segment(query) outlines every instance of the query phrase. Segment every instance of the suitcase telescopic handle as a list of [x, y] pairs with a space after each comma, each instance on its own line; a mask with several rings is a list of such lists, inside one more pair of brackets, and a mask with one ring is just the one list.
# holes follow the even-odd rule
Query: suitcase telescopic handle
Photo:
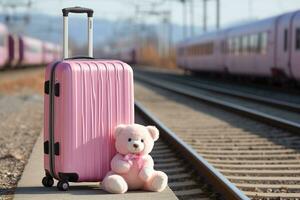
[[62, 9], [63, 15], [64, 16], [68, 16], [69, 13], [87, 13], [88, 17], [93, 17], [93, 10], [89, 8], [86, 8], [77, 6], [75, 7], [71, 7]]
[[62, 9], [63, 15], [63, 58], [65, 59], [69, 58], [68, 51], [68, 14], [71, 13], [87, 13], [88, 19], [88, 57], [93, 57], [93, 10], [88, 8], [78, 7], [69, 7], [71, 8], [66, 8]]

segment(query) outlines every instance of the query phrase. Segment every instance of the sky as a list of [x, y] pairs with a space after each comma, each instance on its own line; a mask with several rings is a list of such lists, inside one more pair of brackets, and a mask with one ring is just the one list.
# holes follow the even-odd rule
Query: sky
[[[141, 20], [140, 15], [138, 19], [136, 13], [136, 4], [140, 5], [139, 10], [144, 11], [150, 10], [152, 6], [151, 2], [155, 2], [156, 10], [160, 11], [170, 10], [172, 15], [171, 19], [174, 24], [183, 24], [182, 11], [182, 4], [177, 0], [46, 0], [34, 0], [34, 8], [40, 12], [52, 15], [61, 15], [61, 8], [71, 6], [79, 5], [93, 8], [95, 11], [95, 17], [118, 21], [118, 20]], [[250, 19], [260, 19], [298, 9], [300, 9], [300, 0], [220, 0], [221, 6], [221, 26], [225, 26]], [[194, 0], [194, 22], [196, 26], [202, 26], [202, 10], [203, 0]], [[215, 0], [208, 0], [208, 25], [213, 26], [215, 23]], [[162, 19], [156, 16], [144, 15], [142, 20], [145, 22], [154, 23]]]
[[[80, 6], [93, 8], [95, 12], [94, 17], [119, 22], [123, 20], [141, 23], [156, 23], [161, 22], [162, 17], [145, 14], [148, 10], [165, 11], [170, 11], [171, 15], [171, 20], [172, 24], [183, 25], [183, 16], [182, 12], [183, 4], [178, 0], [30, 0], [34, 2], [30, 12], [34, 12], [57, 16], [62, 16], [61, 9], [65, 7], [76, 6]], [[221, 27], [226, 27], [237, 23], [241, 23], [244, 21], [257, 20], [295, 10], [300, 9], [300, 0], [220, 0], [221, 20]], [[193, 1], [194, 18], [194, 25], [198, 27], [196, 30], [200, 33], [202, 24], [203, 0], [187, 0], [188, 13], [190, 13], [190, 2]], [[208, 27], [212, 30], [215, 26], [216, 17], [215, 8], [215, 0], [207, 0], [208, 14]], [[0, 5], [4, 2], [11, 2], [15, 3], [26, 2], [29, 0], [0, 0]], [[2, 12], [8, 12], [12, 10], [2, 8]], [[16, 9], [17, 12], [23, 12], [27, 9]], [[187, 19], [191, 19], [189, 15]]]

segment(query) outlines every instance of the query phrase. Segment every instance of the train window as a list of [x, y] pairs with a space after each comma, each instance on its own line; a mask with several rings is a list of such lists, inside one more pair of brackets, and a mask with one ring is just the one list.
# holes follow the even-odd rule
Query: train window
[[212, 45], [210, 43], [206, 44], [206, 46], [207, 52], [206, 52], [208, 55], [211, 54], [212, 49]]
[[257, 46], [257, 34], [253, 34], [249, 37], [251, 37], [250, 40], [250, 50], [252, 53], [256, 52]]
[[180, 47], [178, 51], [179, 55], [183, 55], [184, 53], [184, 48], [181, 47], [181, 49]]
[[295, 37], [296, 47], [295, 45], [296, 50], [299, 50], [300, 48], [300, 28], [296, 28], [296, 32]]
[[237, 38], [233, 38], [232, 41], [232, 46], [233, 44], [232, 48], [233, 46], [232, 52], [233, 56], [234, 54], [235, 56], [238, 51], [238, 42]]
[[261, 52], [259, 52], [265, 54], [267, 51], [267, 47], [268, 41], [267, 32], [263, 32], [262, 34], [261, 32]]
[[239, 38], [237, 37], [235, 38], [234, 39], [234, 50], [233, 51], [234, 55], [238, 55], [239, 53]]
[[231, 54], [233, 53], [233, 41], [231, 38], [227, 40], [227, 42], [228, 44], [227, 43], [228, 49], [228, 53]]
[[195, 45], [188, 47], [188, 55], [193, 56], [204, 55], [208, 55], [213, 53], [213, 43], [211, 42], [207, 43], [201, 44], [198, 45]]
[[204, 53], [202, 45], [199, 45], [199, 55], [203, 55]]
[[248, 44], [248, 37], [247, 36], [243, 36], [242, 39], [242, 50], [243, 54], [247, 54]]
[[42, 46], [40, 45], [32, 45], [26, 44], [25, 48], [29, 51], [28, 52], [34, 53], [38, 53], [42, 51]]
[[288, 29], [285, 29], [284, 32], [284, 51], [287, 51], [288, 47]]
[[223, 39], [222, 44], [222, 52], [223, 54], [227, 54], [227, 46], [225, 41]]
[[251, 53], [251, 35], [247, 35], [247, 52], [250, 53]]
[[214, 43], [212, 41], [210, 44], [210, 52], [208, 53], [213, 54], [214, 50]]
[[243, 52], [243, 37], [242, 36], [240, 37], [239, 38], [238, 42], [239, 46], [239, 53], [242, 54]]
[[238, 40], [235, 38], [233, 38], [232, 41], [232, 46], [233, 50], [232, 48], [232, 53], [234, 56], [237, 52], [238, 48]]
[[182, 50], [181, 51], [182, 55], [185, 55], [186, 53], [186, 47], [184, 47], [180, 49]]
[[235, 52], [235, 41], [232, 37], [230, 40], [231, 40], [231, 54], [233, 55]]
[[257, 43], [257, 47], [256, 52], [259, 53], [262, 51], [262, 33], [259, 33], [258, 36]]
[[192, 54], [192, 46], [188, 46], [186, 49], [186, 54], [187, 56], [191, 56]]
[[227, 49], [229, 54], [233, 53], [232, 52], [232, 45], [233, 47], [232, 43], [232, 39], [228, 39], [227, 42]]
[[5, 34], [1, 33], [0, 34], [0, 46], [4, 46], [5, 44], [4, 45], [5, 41]]

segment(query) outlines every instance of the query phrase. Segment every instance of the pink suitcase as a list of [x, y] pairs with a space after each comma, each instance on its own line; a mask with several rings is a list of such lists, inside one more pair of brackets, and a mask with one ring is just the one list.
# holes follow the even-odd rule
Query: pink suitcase
[[[86, 182], [101, 181], [110, 169], [110, 162], [115, 153], [114, 142], [114, 128], [119, 124], [123, 123], [127, 124], [134, 123], [133, 73], [130, 66], [120, 61], [112, 60], [100, 60], [92, 59], [92, 17], [93, 11], [90, 9], [75, 7], [73, 8], [63, 9], [64, 17], [64, 59], [46, 67], [45, 80], [44, 117], [44, 164], [46, 175], [43, 179], [43, 185], [50, 188], [54, 183], [53, 178], [59, 180], [57, 186], [59, 190], [68, 190], [69, 185], [68, 182]], [[68, 56], [68, 26], [68, 12], [80, 13], [84, 12], [88, 13], [89, 47], [89, 57], [83, 58], [74, 58], [66, 59]]]

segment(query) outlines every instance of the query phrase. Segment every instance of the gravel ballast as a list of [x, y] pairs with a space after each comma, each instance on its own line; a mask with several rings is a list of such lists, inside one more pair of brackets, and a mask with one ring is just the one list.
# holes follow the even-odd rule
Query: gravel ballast
[[20, 179], [33, 147], [42, 130], [43, 124], [43, 98], [42, 94], [43, 78], [43, 68], [35, 68], [37, 69], [24, 70], [24, 74], [22, 76], [22, 70], [1, 72], [0, 89], [0, 187], [0, 200], [13, 199], [13, 194]]

